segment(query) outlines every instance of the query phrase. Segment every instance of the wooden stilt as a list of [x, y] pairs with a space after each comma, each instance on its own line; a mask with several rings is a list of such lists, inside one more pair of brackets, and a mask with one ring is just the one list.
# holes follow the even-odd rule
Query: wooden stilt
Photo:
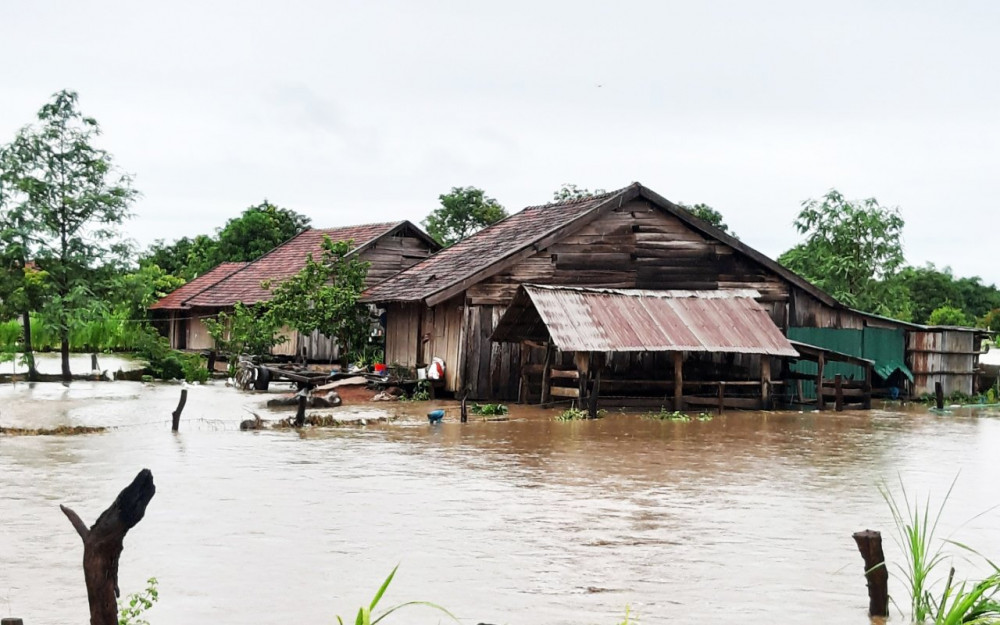
[[942, 384], [939, 380], [938, 382], [935, 382], [935, 395], [936, 407], [939, 411], [944, 409], [944, 396]]
[[835, 411], [843, 411], [843, 376], [839, 373], [835, 375], [834, 383], [835, 391]]
[[295, 422], [295, 427], [303, 427], [305, 423], [306, 406], [307, 404], [308, 398], [306, 389], [302, 389], [298, 395], [298, 401]]
[[599, 355], [591, 353], [590, 356], [590, 370], [593, 371], [593, 386], [590, 393], [589, 411], [589, 415], [592, 419], [597, 418], [598, 412], [598, 402], [600, 389], [601, 375], [604, 364], [603, 354]]
[[761, 358], [761, 408], [764, 410], [771, 410], [771, 405], [770, 389], [771, 383], [771, 365], [769, 356], [763, 355]]
[[673, 352], [674, 378], [674, 411], [682, 411], [684, 407], [683, 396], [683, 363], [684, 355], [682, 351]]
[[824, 355], [820, 353], [817, 360], [817, 371], [816, 386], [817, 408], [819, 410], [825, 410], [824, 388], [823, 386], [824, 378], [824, 372], [825, 360]]
[[869, 410], [872, 406], [872, 391], [873, 381], [872, 376], [873, 372], [871, 364], [865, 366], [865, 383], [864, 390], [865, 394], [864, 399], [864, 409]]
[[547, 404], [550, 399], [551, 375], [551, 368], [554, 350], [551, 343], [547, 342], [542, 374], [542, 383], [540, 404]]
[[718, 397], [717, 414], [722, 415], [724, 411], [725, 405], [725, 392], [726, 382], [720, 381], [718, 387]]
[[525, 342], [520, 343], [520, 378], [519, 383], [517, 404], [525, 404], [527, 400], [528, 389], [529, 383], [527, 373], [527, 368], [530, 351], [530, 346]]

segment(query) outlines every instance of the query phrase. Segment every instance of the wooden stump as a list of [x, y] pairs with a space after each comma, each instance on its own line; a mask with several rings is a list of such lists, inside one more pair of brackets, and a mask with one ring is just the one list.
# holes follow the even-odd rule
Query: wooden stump
[[889, 613], [888, 606], [888, 573], [883, 552], [881, 535], [879, 531], [866, 530], [854, 533], [853, 537], [864, 560], [865, 566], [865, 573], [870, 601], [869, 610], [869, 616], [887, 617]]
[[172, 431], [176, 433], [179, 429], [179, 426], [181, 414], [186, 404], [187, 398], [187, 389], [182, 389], [177, 407], [172, 414]]
[[123, 549], [123, 540], [128, 531], [142, 520], [146, 509], [155, 492], [152, 474], [148, 469], [142, 469], [129, 486], [122, 490], [110, 507], [103, 512], [89, 529], [74, 511], [64, 505], [60, 507], [80, 536], [84, 545], [83, 565], [91, 614], [91, 625], [118, 625], [117, 599], [120, 595], [118, 584], [119, 557]]
[[937, 410], [944, 410], [944, 396], [942, 384], [941, 382], [935, 382], [935, 398], [936, 406]]

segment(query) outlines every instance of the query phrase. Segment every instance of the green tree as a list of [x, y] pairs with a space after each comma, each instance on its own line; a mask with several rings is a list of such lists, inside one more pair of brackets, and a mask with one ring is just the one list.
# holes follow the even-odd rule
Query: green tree
[[953, 306], [945, 305], [934, 310], [929, 316], [927, 323], [931, 325], [956, 326], [971, 326], [972, 322], [961, 309]]
[[38, 376], [34, 358], [31, 334], [31, 311], [39, 308], [44, 300], [45, 276], [30, 260], [33, 241], [32, 236], [33, 225], [24, 202], [23, 194], [18, 192], [16, 175], [17, 163], [12, 146], [0, 146], [0, 321], [18, 317], [21, 321], [22, 338], [20, 342], [23, 360], [27, 367], [29, 380], [36, 380]]
[[506, 210], [496, 200], [485, 195], [483, 190], [473, 187], [453, 187], [450, 192], [439, 196], [441, 206], [432, 211], [422, 223], [430, 236], [444, 246], [449, 246], [508, 216]]
[[310, 218], [289, 209], [277, 207], [266, 200], [260, 204], [247, 208], [237, 217], [229, 220], [218, 234], [212, 266], [223, 262], [250, 261], [258, 258], [301, 232], [309, 226]]
[[324, 240], [321, 260], [316, 261], [310, 254], [304, 267], [295, 275], [272, 288], [273, 296], [268, 305], [268, 312], [273, 318], [307, 336], [316, 330], [337, 341], [343, 363], [349, 362], [368, 342], [372, 322], [369, 307], [359, 301], [364, 290], [369, 264], [349, 255], [353, 245], [352, 241], [332, 242], [328, 237]]
[[556, 202], [575, 201], [605, 194], [607, 192], [603, 189], [597, 189], [593, 191], [585, 188], [579, 188], [576, 184], [568, 183], [564, 183], [558, 190], [553, 193], [553, 200]]
[[680, 202], [679, 206], [693, 215], [735, 238], [739, 238], [730, 229], [727, 224], [725, 224], [721, 213], [717, 211], [707, 204], [699, 203], [692, 205], [687, 205]]
[[995, 332], [1000, 332], [1000, 308], [996, 308], [988, 312], [980, 321], [979, 325], [984, 328], [988, 329]]
[[796, 228], [806, 239], [780, 256], [778, 261], [823, 289], [845, 304], [864, 311], [906, 319], [909, 315], [909, 303], [906, 290], [896, 278], [904, 259], [901, 238], [904, 222], [897, 208], [881, 206], [876, 199], [847, 200], [837, 190], [831, 190], [819, 200], [806, 200], [795, 222]]
[[43, 307], [48, 317], [56, 321], [61, 341], [62, 374], [65, 379], [70, 379], [69, 354], [69, 337], [74, 311], [88, 309], [93, 302], [99, 265], [126, 254], [127, 248], [121, 240], [119, 228], [129, 216], [129, 206], [136, 195], [129, 176], [116, 172], [110, 154], [94, 146], [93, 142], [100, 132], [97, 121], [81, 114], [77, 107], [77, 93], [61, 90], [38, 113], [38, 123], [20, 130], [11, 146], [8, 176], [17, 192], [24, 196], [23, 208], [31, 227], [28, 235], [33, 247], [28, 252], [47, 273], [49, 281], [49, 295]]
[[206, 318], [204, 322], [218, 349], [230, 355], [230, 365], [235, 365], [240, 355], [244, 354], [256, 356], [269, 354], [273, 347], [286, 341], [287, 337], [279, 335], [280, 325], [265, 303], [259, 303], [249, 306], [237, 302], [232, 312], [220, 312], [216, 319]]

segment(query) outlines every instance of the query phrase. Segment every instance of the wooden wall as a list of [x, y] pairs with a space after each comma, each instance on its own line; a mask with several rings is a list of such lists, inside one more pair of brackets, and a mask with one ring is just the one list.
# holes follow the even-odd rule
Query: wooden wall
[[[467, 292], [467, 305], [464, 317], [464, 373], [473, 398], [513, 400], [517, 395], [521, 358], [520, 345], [490, 343], [489, 337], [517, 288], [523, 283], [614, 288], [662, 290], [676, 289], [711, 290], [725, 288], [752, 288], [761, 292], [761, 303], [770, 310], [772, 318], [780, 328], [787, 327], [790, 286], [779, 277], [724, 244], [692, 230], [677, 218], [659, 211], [642, 199], [627, 204], [514, 266], [470, 288]], [[609, 361], [609, 369], [621, 372], [639, 367], [650, 380], [669, 375], [670, 368], [650, 355], [622, 355]], [[728, 365], [752, 373], [759, 370], [759, 358], [734, 356]], [[527, 363], [538, 364], [544, 356], [542, 350], [532, 349], [525, 357]]]
[[386, 306], [386, 319], [385, 342], [386, 346], [385, 361], [386, 365], [399, 365], [409, 367], [415, 367], [418, 362], [418, 347], [420, 340], [420, 323], [422, 305], [393, 303]]
[[367, 279], [367, 287], [377, 284], [412, 266], [431, 255], [431, 251], [426, 242], [408, 233], [405, 230], [392, 237], [386, 237], [378, 241], [372, 246], [361, 253], [359, 258], [370, 263]]

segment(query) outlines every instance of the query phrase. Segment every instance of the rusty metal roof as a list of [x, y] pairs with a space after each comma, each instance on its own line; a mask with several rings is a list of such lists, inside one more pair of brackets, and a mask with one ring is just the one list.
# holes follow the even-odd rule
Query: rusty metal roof
[[673, 291], [622, 290], [522, 285], [494, 333], [493, 340], [503, 342], [551, 340], [561, 351], [616, 352], [653, 351], [725, 352], [795, 357], [799, 355], [756, 299], [760, 294], [753, 290]]

